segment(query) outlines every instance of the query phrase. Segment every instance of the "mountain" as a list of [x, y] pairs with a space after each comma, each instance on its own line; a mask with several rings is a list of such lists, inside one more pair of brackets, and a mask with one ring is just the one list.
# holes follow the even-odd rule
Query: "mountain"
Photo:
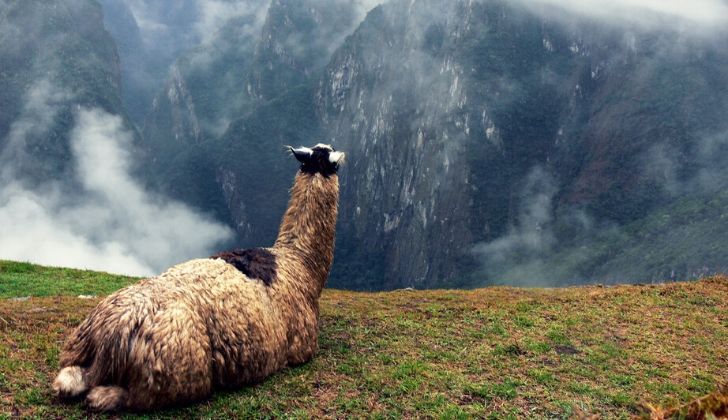
[[[155, 78], [150, 69], [153, 65], [149, 63], [151, 55], [147, 53], [139, 26], [127, 2], [119, 0], [103, 0], [99, 2], [102, 6], [104, 21], [104, 26], [115, 41], [120, 58], [122, 98], [125, 108], [133, 119], [143, 118], [145, 106], [152, 101], [148, 93], [153, 85]], [[165, 63], [162, 71], [166, 71], [169, 63]]]
[[[403, 287], [471, 286], [491, 283], [552, 284], [625, 281], [697, 275], [723, 269], [728, 254], [715, 251], [719, 235], [714, 235], [687, 258], [661, 258], [657, 243], [671, 243], [672, 256], [697, 242], [675, 243], [669, 231], [689, 230], [713, 222], [716, 215], [691, 204], [694, 216], [675, 217], [660, 229], [660, 242], [645, 242], [644, 237], [654, 234], [655, 220], [686, 201], [705, 203], [726, 180], [719, 152], [726, 148], [728, 96], [715, 93], [728, 91], [728, 55], [722, 47], [725, 33], [706, 38], [676, 30], [670, 21], [658, 29], [576, 16], [571, 19], [540, 13], [518, 2], [486, 1], [392, 1], [373, 9], [353, 33], [337, 48], [313, 42], [329, 31], [344, 39], [346, 25], [327, 27], [326, 6], [320, 9], [282, 1], [272, 2], [257, 42], [242, 43], [236, 53], [218, 47], [220, 64], [196, 74], [179, 59], [165, 93], [159, 96], [146, 128], [149, 145], [162, 144], [152, 156], [169, 161], [160, 172], [167, 188], [177, 197], [211, 209], [237, 227], [241, 245], [258, 245], [273, 242], [293, 168], [282, 161], [280, 145], [326, 141], [347, 152], [349, 163], [342, 171], [342, 194], [335, 269], [330, 279], [332, 286], [362, 289], [387, 289]], [[634, 265], [647, 253], [651, 263]]]
[[200, 43], [202, 35], [196, 26], [206, 12], [198, 0], [180, 0], [172, 2], [157, 0], [140, 0], [136, 1], [118, 0], [98, 0], [103, 9], [104, 26], [116, 42], [121, 59], [122, 81], [122, 100], [131, 120], [140, 128], [151, 107], [154, 96], [163, 84], [172, 63], [182, 54]]
[[126, 110], [122, 93], [124, 79], [116, 44], [104, 24], [102, 7], [95, 0], [29, 1], [0, 2], [0, 96], [2, 103], [0, 133], [0, 256], [45, 263], [101, 268], [116, 272], [150, 275], [175, 263], [212, 252], [222, 246], [233, 235], [230, 229], [149, 187], [150, 170], [138, 148], [141, 138]]
[[102, 21], [102, 8], [91, 0], [55, 1], [28, 0], [3, 2], [0, 7], [0, 60], [3, 64], [0, 74], [0, 150], [5, 170], [12, 166], [18, 177], [32, 183], [39, 183], [49, 179], [63, 179], [69, 175], [70, 149], [68, 138], [73, 125], [73, 114], [78, 107], [93, 106], [111, 113], [123, 115], [124, 111], [120, 96], [120, 63], [114, 41], [105, 30]]
[[376, 1], [310, 0], [191, 0], [169, 8], [157, 0], [74, 2], [7, 2], [2, 5], [0, 96], [0, 135], [3, 159], [29, 182], [68, 177], [71, 157], [67, 140], [75, 107], [93, 107], [121, 117], [145, 155], [133, 154], [138, 174], [150, 187], [202, 210], [236, 229], [238, 246], [262, 246], [273, 242], [296, 164], [286, 158], [282, 146], [327, 142], [348, 153], [348, 163], [341, 171], [342, 191], [336, 262], [330, 285], [356, 289], [470, 287], [488, 284], [559, 285], [590, 282], [627, 282], [698, 276], [725, 270], [728, 253], [721, 245], [727, 227], [722, 212], [728, 178], [724, 157], [728, 148], [728, 58], [726, 30], [699, 30], [663, 14], [648, 23], [545, 10], [522, 1], [391, 0], [374, 8]]
[[[361, 18], [358, 3], [338, 0], [277, 1], [253, 3], [255, 12], [231, 19], [206, 43], [186, 53], [174, 63], [164, 89], [157, 94], [142, 131], [155, 174], [154, 181], [172, 196], [199, 205], [235, 226], [241, 244], [256, 245], [274, 241], [280, 219], [285, 208], [292, 168], [283, 158], [283, 144], [308, 143], [316, 136], [317, 115], [313, 114], [312, 94], [301, 94], [329, 61], [330, 56]], [[279, 125], [260, 121], [272, 116], [283, 121]], [[258, 19], [260, 7], [265, 10], [264, 19]], [[293, 98], [294, 104], [287, 103], [286, 96]], [[269, 197], [258, 202], [257, 196]]]
[[[225, 132], [231, 120], [251, 112], [258, 104], [272, 100], [291, 89], [308, 82], [311, 76], [328, 62], [328, 58], [354, 24], [357, 9], [354, 3], [331, 0], [288, 1], [278, 0], [271, 2], [246, 2], [251, 12], [231, 18], [206, 42], [185, 53], [172, 65], [165, 86], [154, 99], [152, 109], [144, 125], [145, 138], [156, 156], [168, 156], [190, 144], [218, 138]], [[265, 18], [260, 20], [261, 9], [265, 11]]]
[[[719, 45], [691, 39], [678, 32], [626, 31], [621, 27], [587, 20], [567, 25], [520, 8], [516, 2], [394, 2], [374, 10], [350, 40], [334, 56], [316, 94], [325, 132], [334, 143], [350, 153], [352, 163], [346, 174], [339, 237], [344, 249], [336, 267], [346, 269], [341, 260], [361, 263], [340, 277], [354, 280], [362, 270], [372, 270], [371, 279], [384, 278], [385, 288], [406, 286], [429, 287], [444, 284], [478, 283], [483, 278], [529, 283], [529, 278], [509, 276], [502, 270], [548, 257], [557, 249], [570, 247], [573, 234], [595, 224], [626, 224], [647, 216], [672, 199], [665, 176], [685, 180], [691, 167], [701, 164], [705, 136], [724, 136], [727, 131], [726, 96], [713, 94], [728, 88], [727, 53]], [[603, 280], [610, 275], [587, 271], [562, 273], [558, 278], [540, 277], [543, 282]], [[537, 271], [518, 273], [524, 276], [541, 276]]]

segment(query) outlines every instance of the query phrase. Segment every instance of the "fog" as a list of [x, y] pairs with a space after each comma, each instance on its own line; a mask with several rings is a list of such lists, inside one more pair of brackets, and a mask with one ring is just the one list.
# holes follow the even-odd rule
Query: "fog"
[[[559, 185], [566, 180], [558, 180], [545, 166], [535, 166], [523, 182], [515, 181], [518, 206], [506, 234], [492, 240], [476, 244], [471, 251], [481, 265], [480, 271], [491, 283], [545, 286], [592, 282], [627, 282], [639, 279], [649, 281], [645, 274], [628, 265], [639, 247], [640, 252], [658, 255], [662, 252], [645, 237], [651, 234], [665, 235], [651, 240], [664, 245], [666, 235], [680, 231], [686, 236], [700, 235], [702, 225], [680, 226], [679, 217], [668, 219], [674, 224], [671, 229], [655, 228], [655, 219], [636, 220], [638, 226], [622, 226], [611, 220], [597, 217], [582, 208], [559, 202]], [[624, 30], [623, 50], [616, 55], [612, 52], [611, 62], [627, 61], [636, 50], [633, 39], [648, 40], [649, 59], [642, 60], [633, 77], [649, 87], [644, 94], [651, 95], [651, 89], [670, 89], [651, 82], [664, 76], [666, 65], [684, 67], [695, 61], [707, 59], [706, 54], [694, 52], [715, 48], [726, 40], [726, 29], [728, 22], [728, 2], [710, 0], [690, 2], [672, 1], [624, 0], [609, 2], [558, 0], [536, 0], [520, 2], [533, 13], [554, 21], [566, 28], [573, 28], [586, 17], [596, 22], [594, 33], [598, 33], [601, 25]], [[658, 206], [669, 215], [681, 200], [693, 200], [719, 192], [728, 182], [726, 164], [728, 133], [714, 128], [723, 125], [710, 122], [698, 131], [657, 139], [644, 136], [653, 144], [638, 157], [639, 164], [636, 175], [653, 185], [650, 194], [661, 195]], [[724, 108], [725, 102], [717, 101], [688, 91], [694, 104], [705, 100]], [[691, 262], [694, 267], [713, 264], [712, 256], [700, 255]], [[669, 273], [670, 267], [679, 266], [683, 261], [669, 261], [661, 266], [662, 271]], [[693, 83], [701, 89], [706, 81], [693, 82], [688, 77], [672, 83]], [[678, 276], [704, 275], [708, 272], [679, 273]], [[664, 120], [686, 117], [665, 115]], [[602, 258], [600, 265], [594, 265], [595, 257]], [[657, 278], [665, 281], [673, 272]], [[630, 250], [618, 248], [632, 246]]]
[[516, 0], [540, 14], [544, 14], [553, 17], [559, 17], [559, 13], [568, 12], [608, 22], [637, 24], [650, 29], [663, 29], [667, 27], [676, 25], [680, 28], [709, 34], [717, 30], [725, 30], [724, 26], [728, 21], [728, 4], [722, 0], [694, 0], [690, 1], [676, 0], [614, 0], [607, 2], [596, 0]]
[[25, 261], [44, 264], [85, 268], [132, 275], [152, 275], [174, 263], [197, 257], [206, 257], [233, 236], [229, 228], [181, 204], [146, 191], [133, 176], [132, 133], [124, 128], [122, 119], [98, 109], [76, 107], [70, 138], [74, 177], [68, 180], [52, 180], [30, 187], [14, 169], [25, 159], [31, 158], [23, 153], [22, 144], [27, 136], [40, 134], [50, 129], [63, 101], [69, 100], [73, 94], [57, 87], [50, 81], [44, 80], [33, 85], [27, 95], [22, 115], [12, 126], [8, 145], [0, 157], [4, 163], [0, 186], [0, 258]]

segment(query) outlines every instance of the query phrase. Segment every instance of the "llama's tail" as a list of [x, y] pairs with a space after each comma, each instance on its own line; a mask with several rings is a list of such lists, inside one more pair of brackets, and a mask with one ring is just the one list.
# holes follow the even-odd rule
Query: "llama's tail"
[[54, 381], [52, 386], [55, 393], [62, 399], [67, 399], [78, 398], [88, 391], [88, 386], [86, 380], [86, 373], [84, 369], [78, 366], [68, 366], [61, 370]]
[[89, 409], [96, 411], [105, 412], [122, 410], [128, 406], [129, 395], [127, 390], [118, 386], [95, 386], [88, 394], [86, 400]]
[[85, 321], [82, 325], [75, 329], [66, 341], [60, 355], [59, 363], [62, 368], [55, 379], [52, 385], [52, 389], [57, 396], [62, 399], [71, 399], [81, 397], [88, 391], [90, 381], [88, 367], [95, 351], [93, 343], [87, 331], [88, 327]]

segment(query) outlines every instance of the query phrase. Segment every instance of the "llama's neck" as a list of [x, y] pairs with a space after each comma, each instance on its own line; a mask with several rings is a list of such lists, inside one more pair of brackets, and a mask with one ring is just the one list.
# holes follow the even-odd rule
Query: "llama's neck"
[[301, 285], [318, 298], [328, 276], [333, 260], [336, 221], [337, 219], [339, 190], [338, 177], [334, 175], [327, 177], [317, 174], [312, 175], [299, 172], [296, 176], [288, 208], [283, 218], [279, 234], [274, 247], [280, 249], [284, 249], [291, 256], [300, 260], [309, 273], [311, 284]]

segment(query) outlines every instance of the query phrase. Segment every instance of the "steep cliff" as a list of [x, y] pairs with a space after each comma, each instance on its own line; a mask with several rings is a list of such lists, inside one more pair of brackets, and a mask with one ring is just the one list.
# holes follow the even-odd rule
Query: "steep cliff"
[[[277, 134], [295, 127], [297, 132], [311, 134], [307, 126], [314, 127], [318, 124], [315, 114], [302, 121], [294, 112], [306, 112], [313, 109], [310, 93], [303, 100], [299, 88], [312, 82], [327, 63], [331, 55], [362, 18], [358, 2], [335, 0], [288, 1], [277, 0], [270, 2], [249, 2], [250, 12], [228, 20], [209, 42], [186, 53], [172, 67], [164, 90], [156, 96], [144, 128], [144, 136], [155, 175], [153, 180], [173, 196], [203, 206], [236, 226], [242, 243], [272, 241], [276, 236], [252, 234], [255, 229], [270, 233], [276, 230], [280, 215], [270, 216], [284, 203], [289, 181], [270, 172], [261, 181], [259, 172], [254, 171], [266, 157], [281, 158], [284, 143], [308, 143], [312, 137], [289, 136], [284, 138]], [[282, 120], [282, 124], [262, 127], [258, 120], [274, 109], [281, 109], [281, 98], [287, 95], [297, 98], [293, 104], [287, 104], [285, 109], [293, 109], [294, 115], [285, 112], [275, 117]], [[271, 205], [268, 209], [255, 207], [258, 203], [249, 201], [259, 193], [280, 199], [261, 203]], [[253, 159], [249, 150], [259, 150], [258, 158]], [[257, 179], [253, 185], [243, 181], [251, 178]], [[251, 132], [250, 126], [261, 128]], [[280, 185], [271, 180], [283, 180]], [[287, 117], [296, 122], [288, 124]]]
[[122, 69], [122, 100], [133, 122], [141, 129], [145, 118], [152, 106], [153, 98], [163, 85], [168, 74], [170, 65], [182, 54], [199, 44], [204, 37], [206, 29], [201, 23], [219, 18], [217, 14], [234, 11], [237, 2], [230, 0], [222, 0], [218, 2], [210, 2], [212, 7], [206, 8], [201, 0], [179, 0], [172, 2], [161, 0], [99, 0], [104, 12], [104, 24], [118, 46]]
[[[184, 64], [195, 52], [177, 62], [166, 91], [159, 95], [147, 127], [147, 140], [159, 165], [159, 180], [178, 197], [213, 210], [236, 226], [241, 244], [257, 245], [272, 242], [292, 168], [280, 163], [280, 145], [327, 141], [348, 153], [349, 163], [342, 171], [342, 206], [332, 286], [366, 289], [479, 285], [496, 282], [557, 284], [590, 281], [616, 281], [686, 275], [718, 270], [725, 253], [714, 254], [715, 235], [688, 260], [670, 262], [658, 257], [657, 243], [670, 243], [670, 231], [716, 220], [697, 211], [706, 201], [726, 179], [720, 152], [726, 148], [728, 96], [728, 53], [723, 49], [726, 33], [694, 34], [669, 20], [657, 26], [610, 22], [584, 16], [542, 13], [523, 2], [489, 1], [393, 1], [373, 9], [351, 35], [352, 25], [331, 18], [349, 15], [354, 23], [359, 9], [339, 2], [272, 2], [258, 38], [221, 34], [218, 41], [243, 46], [237, 49], [218, 48], [212, 65], [197, 74]], [[684, 211], [671, 225], [654, 224], [659, 215], [679, 207]], [[623, 268], [647, 254], [652, 262], [632, 271]], [[648, 232], [662, 238], [651, 245]]]
[[[375, 9], [348, 42], [336, 53], [319, 84], [316, 98], [325, 132], [333, 143], [350, 153], [352, 163], [346, 172], [339, 236], [342, 250], [333, 284], [364, 281], [359, 285], [428, 287], [445, 284], [480, 284], [486, 276], [495, 281], [509, 269], [572, 246], [573, 233], [599, 224], [624, 224], [646, 216], [675, 197], [665, 189], [665, 175], [684, 180], [691, 165], [699, 161], [704, 136], [726, 133], [726, 98], [713, 92], [727, 90], [726, 53], [714, 44], [669, 30], [659, 33], [584, 20], [568, 25], [501, 1], [413, 2], [400, 1]], [[540, 280], [554, 282], [602, 279], [610, 274], [585, 270]], [[528, 282], [531, 278], [507, 278], [511, 281]], [[655, 155], [669, 149], [670, 158]], [[523, 276], [540, 276], [537, 272], [523, 272]]]

